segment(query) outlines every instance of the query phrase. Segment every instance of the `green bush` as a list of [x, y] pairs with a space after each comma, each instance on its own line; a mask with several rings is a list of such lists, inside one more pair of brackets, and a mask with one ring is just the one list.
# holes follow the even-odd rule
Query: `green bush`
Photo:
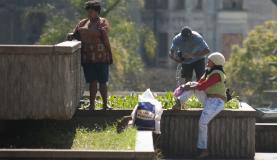
[[277, 88], [277, 85], [268, 81], [269, 77], [277, 74], [277, 69], [270, 69], [268, 63], [277, 61], [277, 56], [272, 54], [273, 50], [276, 49], [277, 29], [277, 21], [271, 21], [263, 24], [254, 28], [253, 30], [249, 32], [246, 38], [243, 43], [243, 47], [234, 46], [232, 50], [231, 56], [225, 67], [226, 73], [228, 78], [227, 81], [230, 88], [236, 91], [239, 96], [252, 105], [258, 105], [263, 102], [263, 90], [268, 89]]
[[[116, 109], [133, 109], [136, 105], [138, 102], [138, 94], [132, 93], [130, 95], [124, 96], [109, 96], [108, 100], [110, 106]], [[172, 92], [166, 92], [165, 94], [156, 96], [155, 98], [160, 102], [161, 102], [163, 108], [166, 109], [171, 109], [174, 104], [175, 104], [175, 100]], [[195, 96], [191, 97], [184, 105], [187, 108], [201, 108], [203, 107], [196, 97]], [[226, 103], [225, 104], [225, 108], [228, 109], [238, 109], [239, 107], [239, 100], [236, 98], [234, 98]], [[89, 99], [84, 99], [81, 104], [80, 109], [87, 109], [85, 108], [89, 106]], [[98, 99], [96, 101], [96, 109], [101, 109], [102, 107], [102, 100], [99, 96]]]

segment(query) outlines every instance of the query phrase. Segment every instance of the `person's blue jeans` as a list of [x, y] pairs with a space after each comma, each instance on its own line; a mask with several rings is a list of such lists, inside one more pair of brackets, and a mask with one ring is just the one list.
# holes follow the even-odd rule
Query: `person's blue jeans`
[[195, 95], [202, 104], [202, 106], [204, 106], [199, 122], [198, 138], [197, 147], [197, 148], [202, 149], [207, 149], [208, 135], [208, 125], [211, 120], [221, 111], [224, 109], [224, 102], [222, 99], [218, 98], [211, 98], [207, 97], [205, 92], [196, 90], [195, 91], [191, 90], [181, 93], [183, 94], [176, 98], [178, 98], [182, 104], [186, 101], [193, 95]]
[[207, 98], [205, 102], [205, 105], [200, 118], [199, 123], [198, 140], [197, 144], [197, 148], [202, 149], [207, 149], [208, 133], [208, 125], [211, 120], [221, 111], [224, 109], [224, 102], [222, 99], [218, 98]]

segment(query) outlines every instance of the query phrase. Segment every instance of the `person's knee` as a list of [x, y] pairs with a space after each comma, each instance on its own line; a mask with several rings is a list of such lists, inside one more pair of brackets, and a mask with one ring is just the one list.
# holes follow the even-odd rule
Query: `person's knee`
[[97, 81], [93, 81], [91, 82], [90, 83], [90, 87], [97, 87]]

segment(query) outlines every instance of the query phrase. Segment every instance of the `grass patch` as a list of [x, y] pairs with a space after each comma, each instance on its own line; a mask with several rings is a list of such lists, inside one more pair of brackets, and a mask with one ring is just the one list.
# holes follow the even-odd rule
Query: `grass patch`
[[112, 124], [100, 123], [102, 124], [97, 124], [89, 122], [82, 122], [70, 120], [71, 121], [12, 121], [8, 123], [9, 127], [6, 132], [0, 136], [0, 148], [27, 148], [52, 149], [56, 149], [91, 150], [131, 150], [135, 148], [136, 134], [136, 128], [129, 128], [125, 129], [123, 133], [118, 134], [116, 131], [116, 127]]
[[72, 149], [77, 149], [102, 150], [134, 150], [135, 148], [136, 134], [136, 129], [134, 128], [128, 128], [123, 131], [124, 132], [118, 133], [117, 134], [116, 127], [114, 126], [108, 126], [107, 128], [103, 129], [97, 129], [91, 130], [87, 128], [77, 128], [76, 131], [75, 137], [73, 142]]

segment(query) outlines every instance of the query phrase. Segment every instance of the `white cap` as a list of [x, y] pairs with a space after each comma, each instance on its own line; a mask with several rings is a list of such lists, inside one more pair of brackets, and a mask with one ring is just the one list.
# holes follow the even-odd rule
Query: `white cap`
[[209, 58], [215, 65], [219, 65], [223, 66], [225, 63], [225, 59], [224, 55], [218, 52], [215, 52], [211, 54], [208, 56], [208, 60]]

